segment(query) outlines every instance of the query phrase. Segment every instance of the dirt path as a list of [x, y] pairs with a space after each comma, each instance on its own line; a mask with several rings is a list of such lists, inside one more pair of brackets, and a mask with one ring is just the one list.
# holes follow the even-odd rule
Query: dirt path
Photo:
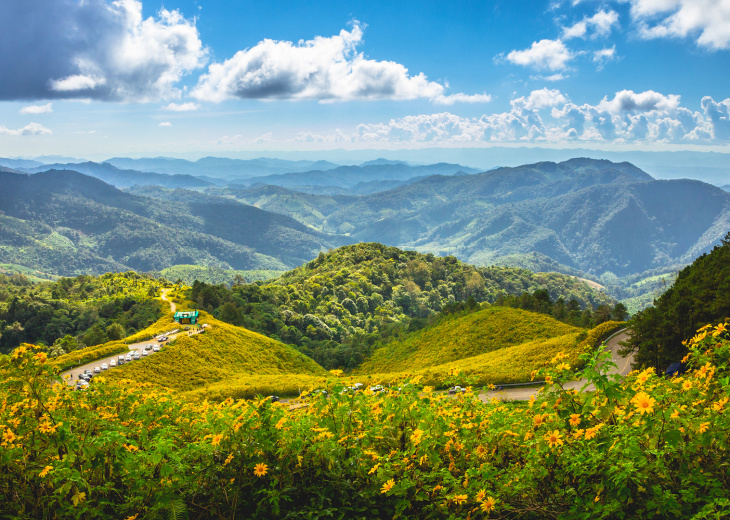
[[170, 304], [171, 310], [171, 312], [175, 313], [176, 311], [176, 304], [173, 302], [167, 299], [167, 294], [171, 289], [167, 288], [169, 289], [162, 289], [161, 296], [160, 295], [161, 300], [166, 301]]
[[[631, 330], [625, 329], [610, 337], [606, 344], [606, 350], [611, 353], [611, 359], [616, 366], [609, 369], [608, 373], [626, 376], [631, 370], [631, 365], [634, 359], [633, 354], [625, 358], [619, 355], [618, 350], [622, 347], [618, 344], [627, 339], [630, 335]], [[528, 400], [539, 392], [542, 386], [525, 387], [509, 388], [487, 392], [479, 395], [480, 399], [486, 402], [494, 398], [506, 401], [513, 400]], [[567, 389], [580, 389], [589, 382], [587, 380], [571, 381], [563, 386]], [[585, 390], [593, 390], [592, 385], [589, 385]]]

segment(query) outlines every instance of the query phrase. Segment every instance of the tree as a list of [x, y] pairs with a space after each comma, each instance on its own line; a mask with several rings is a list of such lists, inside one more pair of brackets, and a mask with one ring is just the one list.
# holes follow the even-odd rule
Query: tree
[[622, 303], [618, 302], [614, 307], [612, 311], [612, 319], [616, 321], [626, 321], [629, 315], [627, 307]]
[[113, 323], [106, 328], [106, 334], [109, 340], [121, 340], [125, 335], [125, 329], [121, 324], [117, 323]]

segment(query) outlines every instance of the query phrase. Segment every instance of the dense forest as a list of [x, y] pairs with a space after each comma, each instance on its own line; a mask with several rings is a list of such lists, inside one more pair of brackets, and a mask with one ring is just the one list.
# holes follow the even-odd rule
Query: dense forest
[[721, 245], [715, 247], [710, 253], [700, 256], [689, 266], [680, 271], [673, 285], [648, 308], [636, 314], [630, 323], [634, 333], [626, 350], [634, 351], [637, 364], [646, 367], [653, 367], [662, 373], [670, 363], [680, 361], [687, 352], [686, 341], [693, 336], [696, 330], [708, 324], [724, 320], [730, 316], [730, 232], [723, 239]]
[[314, 260], [271, 281], [237, 285], [231, 288], [194, 282], [188, 297], [198, 308], [206, 310], [221, 320], [253, 330], [295, 346], [326, 368], [355, 368], [381, 343], [419, 329], [434, 320], [441, 311], [454, 312], [460, 302], [473, 302], [472, 309], [480, 302], [501, 302], [507, 305], [548, 313], [574, 324], [589, 326], [595, 323], [594, 308], [598, 319], [610, 319], [614, 303], [604, 294], [569, 276], [552, 273], [533, 273], [522, 269], [502, 267], [476, 268], [450, 256], [440, 257], [370, 243], [343, 247], [326, 254], [322, 253]]
[[162, 308], [159, 300], [153, 299], [161, 282], [151, 277], [130, 272], [119, 274], [111, 273], [97, 277], [82, 275], [72, 278], [62, 278], [56, 282], [33, 284], [23, 275], [0, 276], [0, 353], [7, 353], [22, 343], [31, 343], [43, 346], [50, 355], [55, 356], [89, 346], [120, 339], [148, 326], [162, 315]]

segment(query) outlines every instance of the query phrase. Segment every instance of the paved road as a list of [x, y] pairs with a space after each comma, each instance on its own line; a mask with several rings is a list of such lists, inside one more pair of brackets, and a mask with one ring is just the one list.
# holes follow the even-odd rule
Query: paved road
[[[618, 350], [622, 347], [618, 344], [627, 339], [630, 335], [630, 330], [625, 329], [611, 337], [606, 344], [606, 350], [611, 353], [611, 358], [616, 367], [611, 367], [608, 371], [609, 374], [618, 374], [625, 377], [631, 370], [631, 365], [634, 360], [633, 354], [625, 358], [619, 355]], [[479, 397], [485, 402], [495, 398], [502, 400], [528, 400], [539, 392], [542, 386], [533, 386], [531, 387], [523, 387], [509, 388], [499, 391], [492, 391], [480, 394]], [[568, 389], [580, 389], [587, 383], [587, 379], [565, 383], [564, 387]], [[593, 389], [592, 385], [588, 385], [587, 390]]]
[[[61, 373], [61, 377], [70, 376], [67, 380], [69, 385], [75, 385], [79, 373], [83, 373], [87, 369], [93, 371], [96, 366], [100, 367], [104, 363], [110, 366], [110, 361], [117, 359], [119, 355], [126, 355], [126, 353], [121, 353], [101, 359], [73, 368]], [[162, 345], [153, 338], [152, 339], [128, 345], [130, 351], [133, 355], [138, 350], [141, 360], [145, 345]], [[170, 304], [171, 311], [175, 312], [176, 308], [175, 304], [167, 299], [167, 294], [171, 289], [163, 289], [160, 298]], [[178, 334], [172, 334], [168, 336], [170, 340], [175, 338]], [[149, 355], [154, 355], [154, 351], [149, 351]], [[100, 373], [103, 374], [105, 370]]]

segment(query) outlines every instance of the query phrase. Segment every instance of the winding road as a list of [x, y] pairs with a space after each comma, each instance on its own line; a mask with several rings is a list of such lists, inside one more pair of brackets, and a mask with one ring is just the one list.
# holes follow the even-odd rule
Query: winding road
[[[609, 374], [617, 374], [621, 376], [626, 376], [631, 370], [631, 366], [634, 360], [633, 354], [623, 357], [618, 354], [618, 350], [622, 347], [619, 343], [629, 338], [631, 330], [625, 329], [616, 333], [609, 338], [605, 345], [606, 350], [611, 353], [611, 360], [617, 366], [611, 367], [608, 371]], [[540, 391], [541, 386], [532, 386], [528, 387], [517, 387], [491, 391], [478, 395], [485, 402], [495, 398], [505, 401], [514, 400], [528, 400]], [[587, 379], [569, 382], [562, 386], [567, 389], [580, 389], [588, 383]], [[589, 385], [585, 390], [592, 390], [594, 385]]]
[[[64, 380], [68, 375], [67, 384], [72, 386], [75, 385], [78, 374], [82, 373], [87, 369], [93, 371], [96, 366], [100, 367], [104, 362], [110, 367], [110, 361], [115, 360], [124, 353], [120, 353], [105, 358], [99, 359], [89, 363], [72, 368], [59, 374]], [[129, 349], [132, 353], [139, 351], [141, 357], [145, 345], [160, 345], [155, 339], [150, 339], [144, 341], [128, 345]], [[160, 299], [170, 304], [171, 311], [174, 313], [176, 310], [176, 306], [174, 302], [168, 300], [167, 295], [171, 289], [162, 289]], [[170, 341], [176, 337], [180, 333], [174, 334], [168, 336]], [[149, 355], [153, 355], [151, 350]]]

